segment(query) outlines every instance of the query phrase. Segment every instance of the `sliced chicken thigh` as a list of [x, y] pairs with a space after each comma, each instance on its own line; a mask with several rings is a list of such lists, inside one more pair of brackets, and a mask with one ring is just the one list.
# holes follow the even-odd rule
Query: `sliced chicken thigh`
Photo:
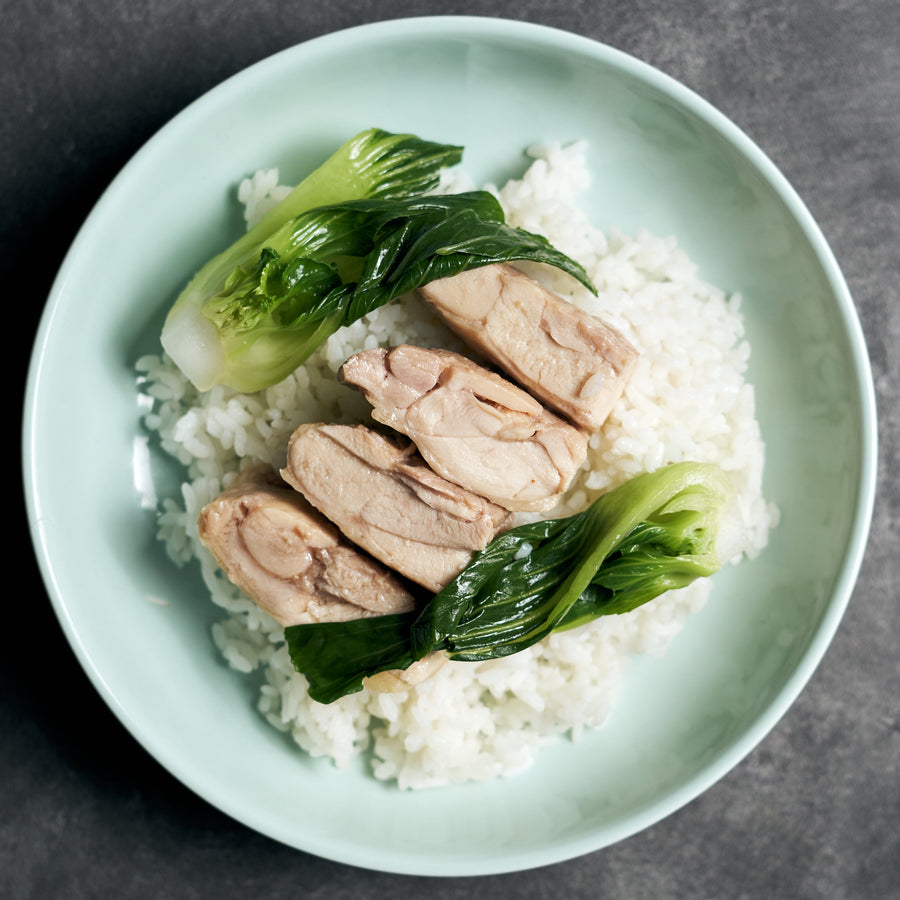
[[622, 334], [596, 317], [583, 312], [510, 265], [492, 264], [431, 282], [420, 289], [420, 294], [473, 349], [498, 367], [545, 404], [588, 430], [597, 430], [607, 418], [637, 364], [638, 352]]
[[507, 524], [510, 512], [436, 474], [409, 443], [401, 446], [367, 427], [316, 423], [298, 426], [289, 441], [286, 466], [281, 474], [352, 541], [391, 568], [432, 591], [438, 592], [467, 565], [473, 553], [484, 548]]
[[199, 536], [231, 581], [282, 625], [344, 620], [414, 610], [414, 599], [398, 577], [343, 538], [335, 527], [269, 467], [257, 467], [243, 472], [226, 492], [205, 506], [199, 517]]
[[440, 475], [512, 511], [544, 511], [554, 507], [587, 456], [587, 433], [553, 414], [518, 386], [452, 351], [403, 345], [389, 349], [378, 348], [355, 354], [341, 368], [342, 381], [360, 388], [373, 407], [372, 418], [410, 437], [426, 461]]

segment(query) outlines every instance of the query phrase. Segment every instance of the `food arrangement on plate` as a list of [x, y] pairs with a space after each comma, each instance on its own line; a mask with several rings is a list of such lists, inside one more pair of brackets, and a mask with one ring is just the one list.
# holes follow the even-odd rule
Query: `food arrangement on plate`
[[530, 163], [520, 179], [475, 188], [459, 168], [463, 148], [372, 128], [353, 137], [295, 187], [279, 185], [277, 172], [263, 169], [240, 185], [248, 233], [201, 269], [176, 301], [162, 331], [164, 352], [139, 360], [139, 389], [150, 401], [144, 423], [166, 453], [186, 468], [180, 497], [166, 499], [158, 531], [174, 564], [199, 564], [212, 601], [224, 611], [212, 638], [231, 667], [260, 678], [259, 712], [307, 752], [344, 766], [366, 753], [374, 776], [406, 788], [425, 788], [519, 773], [546, 743], [602, 726], [634, 655], [663, 652], [689, 615], [707, 603], [717, 569], [760, 553], [778, 514], [761, 492], [765, 450], [757, 421], [739, 298], [703, 281], [674, 237], [598, 230], [578, 205], [588, 187], [587, 145], [550, 143], [529, 148]]

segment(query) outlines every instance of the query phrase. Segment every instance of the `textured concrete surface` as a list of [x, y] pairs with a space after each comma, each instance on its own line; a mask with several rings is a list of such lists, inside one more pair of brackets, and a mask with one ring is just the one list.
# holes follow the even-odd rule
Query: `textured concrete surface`
[[13, 367], [17, 390], [24, 384], [25, 358], [50, 282], [76, 229], [111, 178], [150, 135], [201, 93], [247, 65], [296, 42], [363, 22], [436, 12], [510, 16], [579, 32], [635, 55], [689, 85], [743, 127], [785, 173], [822, 227], [849, 282], [868, 341], [880, 409], [880, 488], [869, 547], [850, 608], [825, 659], [790, 712], [747, 759], [703, 796], [654, 827], [611, 848], [569, 862], [521, 874], [445, 881], [368, 873], [315, 858], [260, 837], [211, 808], [168, 775], [123, 729], [88, 684], [52, 614], [18, 519], [25, 583], [7, 577], [6, 618], [0, 666], [0, 898], [273, 898], [466, 897], [743, 898], [900, 898], [900, 697], [898, 563], [900, 336], [900, 4], [893, 0], [575, 0], [564, 3], [501, 0], [295, 3], [275, 0], [154, 0], [139, 4], [124, 0], [0, 0], [0, 241], [0, 281], [21, 358]]

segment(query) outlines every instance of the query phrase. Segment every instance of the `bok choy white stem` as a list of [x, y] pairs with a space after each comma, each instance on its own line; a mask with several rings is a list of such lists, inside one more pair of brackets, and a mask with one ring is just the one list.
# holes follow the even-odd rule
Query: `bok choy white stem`
[[165, 321], [161, 337], [163, 347], [198, 389], [205, 390], [226, 380], [228, 371], [227, 348], [222, 346], [216, 328], [201, 312], [204, 303], [221, 291], [234, 270], [255, 263], [272, 234], [296, 216], [314, 207], [362, 198], [390, 199], [430, 191], [438, 185], [441, 171], [458, 163], [462, 156], [462, 147], [425, 141], [414, 135], [389, 133], [380, 129], [372, 128], [361, 132], [346, 142], [329, 158], [303, 180], [255, 226], [229, 247], [206, 263], [191, 280], [176, 300]]

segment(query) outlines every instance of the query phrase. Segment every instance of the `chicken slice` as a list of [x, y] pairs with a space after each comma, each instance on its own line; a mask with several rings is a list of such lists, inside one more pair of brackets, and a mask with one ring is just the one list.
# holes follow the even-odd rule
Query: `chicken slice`
[[344, 539], [336, 528], [268, 467], [255, 467], [242, 472], [229, 489], [202, 509], [198, 520], [200, 538], [232, 582], [283, 626], [325, 621], [343, 621], [369, 616], [410, 611], [415, 607], [413, 597], [394, 574]]
[[556, 504], [587, 456], [587, 433], [550, 412], [521, 388], [455, 352], [404, 345], [389, 349], [378, 348], [357, 353], [345, 362], [339, 375], [344, 382], [360, 388], [373, 407], [372, 418], [408, 436], [433, 470], [448, 479], [512, 511], [546, 511]]
[[597, 318], [582, 311], [508, 264], [492, 264], [431, 282], [420, 289], [420, 293], [464, 340], [544, 403], [582, 427], [595, 431], [604, 423], [636, 366], [639, 353], [623, 335]]
[[388, 566], [431, 591], [438, 592], [466, 566], [474, 552], [483, 549], [507, 523], [510, 514], [506, 510], [444, 478], [431, 470], [412, 445], [401, 446], [363, 425], [304, 424], [296, 429], [289, 442], [283, 478], [300, 492], [351, 540]]

